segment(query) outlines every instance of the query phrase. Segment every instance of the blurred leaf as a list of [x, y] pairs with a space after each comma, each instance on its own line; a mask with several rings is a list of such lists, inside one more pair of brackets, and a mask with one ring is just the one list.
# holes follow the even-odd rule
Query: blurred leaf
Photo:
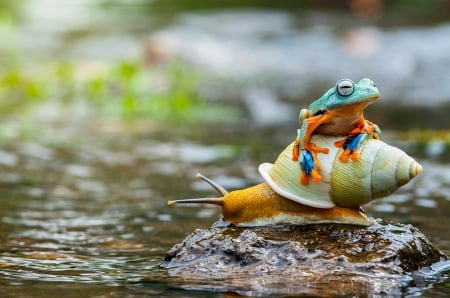
[[130, 94], [126, 94], [122, 100], [123, 112], [124, 110], [125, 115], [129, 116], [134, 114], [137, 112], [138, 104], [138, 100], [134, 94], [128, 93]]
[[44, 88], [43, 85], [38, 82], [34, 81], [28, 81], [30, 82], [26, 82], [24, 86], [25, 92], [25, 96], [30, 98], [32, 99], [36, 99], [42, 97], [44, 92]]
[[106, 91], [106, 87], [107, 83], [105, 79], [101, 76], [97, 76], [88, 80], [86, 83], [86, 89], [88, 98], [95, 102], [99, 102], [103, 101]]
[[63, 62], [58, 63], [55, 70], [56, 78], [57, 78], [67, 83], [67, 82], [71, 82], [74, 78], [74, 66], [72, 63], [65, 61], [61, 61]]
[[9, 72], [5, 73], [2, 79], [2, 83], [7, 87], [15, 87], [19, 86], [21, 82], [21, 78], [16, 70], [10, 70]]
[[0, 32], [3, 31], [9, 31], [14, 28], [15, 28], [16, 24], [16, 21], [14, 16], [11, 12], [11, 11], [4, 9], [0, 9]]
[[39, 102], [53, 100], [69, 107], [77, 99], [81, 98], [95, 109], [97, 117], [131, 117], [138, 118], [142, 117], [166, 121], [177, 122], [181, 121], [187, 123], [193, 122], [220, 121], [233, 118], [225, 115], [229, 111], [227, 107], [205, 102], [199, 95], [197, 88], [198, 77], [194, 69], [184, 63], [177, 61], [165, 66], [149, 70], [144, 68], [136, 61], [125, 61], [109, 64], [99, 72], [94, 72], [85, 66], [66, 61], [58, 61], [53, 64], [46, 63], [33, 65], [32, 72], [19, 63], [5, 64], [3, 71], [0, 67], [0, 107], [3, 112], [11, 116], [20, 114], [25, 116], [24, 111], [31, 113]]
[[119, 74], [119, 78], [123, 79], [128, 80], [134, 77], [138, 72], [138, 68], [137, 64], [132, 63], [128, 62], [123, 62], [119, 64], [118, 68]]

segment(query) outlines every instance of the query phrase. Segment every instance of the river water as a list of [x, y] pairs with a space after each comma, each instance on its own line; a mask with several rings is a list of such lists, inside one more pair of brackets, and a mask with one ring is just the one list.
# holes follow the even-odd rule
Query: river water
[[[230, 190], [262, 181], [256, 169], [259, 162], [271, 161], [289, 139], [284, 127], [279, 129], [280, 141], [272, 142], [267, 140], [271, 132], [259, 129], [250, 134], [239, 132], [237, 127], [197, 127], [193, 132], [162, 129], [149, 123], [120, 124], [108, 123], [87, 123], [86, 127], [96, 126], [95, 133], [78, 142], [73, 138], [54, 142], [51, 137], [19, 143], [4, 144], [0, 153], [2, 196], [0, 234], [0, 293], [2, 297], [58, 297], [63, 290], [67, 297], [125, 296], [194, 297], [221, 297], [221, 294], [185, 290], [163, 282], [157, 284], [145, 282], [146, 276], [152, 274], [153, 279], [165, 254], [171, 247], [197, 228], [205, 228], [221, 217], [218, 208], [202, 206], [190, 207], [168, 207], [165, 201], [172, 199], [214, 195], [214, 190], [194, 179], [195, 172], [203, 172]], [[450, 240], [448, 236], [448, 213], [450, 209], [449, 186], [449, 169], [438, 162], [423, 159], [424, 173], [410, 184], [389, 197], [370, 204], [366, 209], [369, 215], [416, 226], [438, 247], [447, 255], [450, 251]], [[411, 294], [442, 295], [448, 291], [446, 281], [431, 286], [426, 284], [408, 289]], [[234, 142], [230, 143], [217, 136], [217, 132], [234, 134]]]
[[[10, 131], [13, 137], [3, 139], [0, 149], [0, 202], [0, 297], [72, 297], [225, 297], [238, 295], [183, 288], [164, 282], [146, 283], [145, 276], [158, 274], [158, 266], [170, 248], [196, 229], [208, 227], [220, 217], [219, 209], [212, 207], [168, 207], [166, 200], [214, 195], [214, 191], [194, 178], [197, 171], [205, 174], [230, 190], [261, 182], [256, 166], [263, 162], [272, 162], [283, 148], [290, 142], [295, 131], [297, 107], [320, 93], [341, 76], [359, 77], [369, 75], [384, 92], [382, 96], [401, 112], [413, 105], [412, 115], [420, 115], [421, 121], [402, 116], [415, 129], [440, 129], [440, 133], [399, 131], [406, 124], [398, 120], [398, 113], [377, 113], [375, 104], [371, 111], [381, 128], [388, 127], [383, 137], [386, 142], [395, 144], [417, 159], [424, 167], [425, 172], [390, 197], [372, 203], [365, 208], [369, 215], [416, 226], [445, 254], [450, 255], [449, 219], [450, 199], [449, 138], [447, 133], [450, 123], [444, 116], [450, 99], [449, 85], [441, 83], [448, 79], [450, 40], [442, 37], [449, 34], [450, 23], [402, 27], [355, 26], [352, 22], [342, 22], [346, 15], [306, 13], [302, 19], [286, 11], [234, 10], [230, 11], [181, 13], [168, 19], [140, 17], [124, 25], [120, 13], [93, 9], [84, 0], [65, 8], [52, 1], [37, 1], [21, 8], [23, 18], [17, 34], [24, 62], [56, 56], [83, 61], [125, 59], [143, 55], [148, 46], [165, 46], [161, 59], [175, 55], [187, 60], [205, 73], [204, 92], [215, 102], [236, 96], [249, 118], [238, 123], [185, 125], [167, 124], [149, 119], [124, 120], [84, 117], [68, 123], [62, 119], [36, 124], [38, 134], [20, 139], [13, 122], [3, 124], [3, 131]], [[405, 289], [405, 294], [411, 296], [447, 297], [449, 292], [448, 269], [436, 283], [425, 282]], [[346, 32], [335, 32], [334, 25], [345, 24]], [[341, 40], [357, 43], [350, 51]], [[380, 110], [387, 112], [386, 103], [380, 103]], [[296, 57], [289, 61], [283, 60], [285, 56]], [[404, 52], [407, 45], [415, 50]], [[319, 50], [330, 54], [321, 57]], [[426, 47], [433, 43], [433, 51]]]

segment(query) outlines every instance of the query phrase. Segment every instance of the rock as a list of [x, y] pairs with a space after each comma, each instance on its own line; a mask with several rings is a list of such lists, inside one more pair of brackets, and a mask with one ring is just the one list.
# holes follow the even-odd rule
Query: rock
[[409, 286], [414, 284], [416, 272], [437, 262], [447, 262], [447, 257], [434, 247], [418, 229], [410, 225], [379, 223], [370, 227], [361, 227], [338, 224], [294, 225], [282, 225], [250, 228], [222, 227], [220, 223], [208, 229], [198, 229], [169, 251], [161, 267], [167, 270], [166, 275], [176, 283], [194, 288], [221, 291], [232, 291], [248, 295], [284, 294], [331, 295], [399, 295]]

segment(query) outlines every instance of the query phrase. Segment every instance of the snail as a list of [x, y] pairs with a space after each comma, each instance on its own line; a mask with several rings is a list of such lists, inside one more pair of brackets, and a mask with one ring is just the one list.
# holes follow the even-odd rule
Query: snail
[[266, 183], [258, 184], [244, 189], [228, 192], [221, 186], [201, 174], [195, 175], [202, 179], [218, 190], [222, 197], [216, 198], [204, 198], [180, 200], [168, 201], [169, 205], [180, 203], [197, 203], [214, 204], [222, 207], [222, 211], [223, 219], [231, 225], [247, 227], [286, 223], [293, 224], [322, 223], [335, 223], [350, 224], [362, 226], [369, 226], [374, 224], [375, 220], [366, 216], [361, 209], [355, 209], [336, 207], [328, 209], [324, 209], [316, 208], [301, 204], [286, 198], [277, 193]]
[[219, 198], [206, 198], [169, 201], [170, 205], [177, 203], [204, 203], [222, 206], [223, 219], [232, 225], [243, 226], [258, 226], [283, 223], [299, 224], [314, 223], [340, 223], [367, 226], [374, 224], [375, 220], [366, 216], [360, 207], [371, 201], [388, 195], [422, 172], [422, 166], [401, 150], [376, 139], [368, 139], [361, 145], [358, 159], [345, 162], [338, 161], [344, 149], [333, 145], [340, 138], [336, 136], [313, 135], [311, 139], [318, 146], [329, 149], [328, 154], [323, 154], [318, 156], [321, 167], [322, 178], [320, 182], [312, 184], [304, 184], [298, 183], [300, 176], [299, 163], [292, 161], [291, 154], [295, 142], [287, 146], [278, 157], [274, 164], [264, 163], [259, 166], [259, 171], [266, 182], [247, 188], [234, 191], [228, 193], [224, 188], [198, 173], [198, 176], [214, 187], [223, 196]]

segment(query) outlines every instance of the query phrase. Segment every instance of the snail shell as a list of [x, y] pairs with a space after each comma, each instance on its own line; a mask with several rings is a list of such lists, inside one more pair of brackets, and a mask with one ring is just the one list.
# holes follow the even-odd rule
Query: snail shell
[[369, 139], [362, 147], [360, 153], [360, 159], [355, 161], [350, 159], [345, 163], [337, 159], [344, 149], [335, 147], [334, 142], [343, 138], [338, 137], [319, 135], [314, 135], [311, 140], [315, 144], [320, 147], [329, 148], [329, 153], [316, 155], [321, 164], [320, 172], [323, 179], [318, 183], [312, 183], [305, 185], [299, 183], [300, 171], [298, 162], [292, 161], [292, 151], [293, 143], [287, 146], [279, 156], [274, 164], [264, 163], [259, 166], [259, 172], [274, 191], [284, 197], [305, 205], [318, 208], [332, 208], [336, 206], [351, 208], [357, 208], [375, 199], [389, 195], [421, 172], [423, 167], [401, 150], [376, 139]]

